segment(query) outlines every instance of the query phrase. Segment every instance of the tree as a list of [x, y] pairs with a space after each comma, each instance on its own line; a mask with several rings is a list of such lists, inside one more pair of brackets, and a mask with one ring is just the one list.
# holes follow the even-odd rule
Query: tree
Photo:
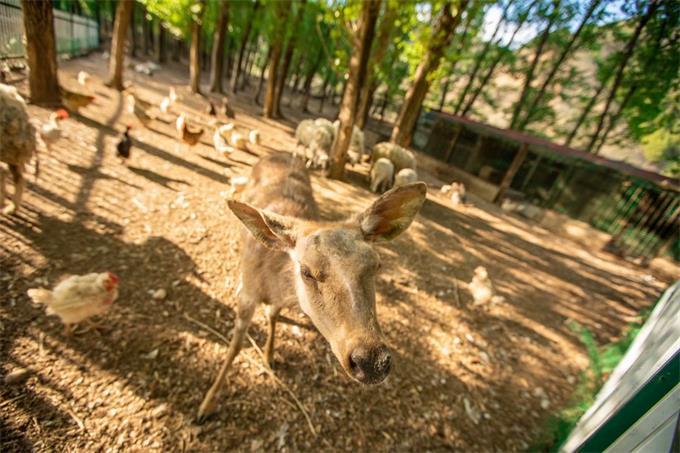
[[211, 58], [210, 92], [222, 93], [223, 62], [224, 60], [224, 50], [225, 38], [228, 31], [229, 11], [229, 2], [226, 0], [220, 0], [219, 5], [219, 14], [218, 21], [214, 35]]
[[318, 52], [313, 64], [309, 66], [307, 73], [306, 73], [303, 85], [303, 92], [304, 94], [300, 104], [300, 109], [304, 112], [308, 112], [308, 105], [309, 99], [311, 95], [311, 89], [314, 76], [318, 70], [321, 64], [323, 56], [323, 50], [320, 46]]
[[[508, 0], [503, 10], [500, 18], [494, 29], [491, 37], [485, 44], [481, 51], [477, 56], [470, 75], [468, 76], [468, 80], [460, 96], [454, 112], [457, 116], [469, 91], [473, 85], [477, 75], [493, 43], [497, 45], [501, 42], [499, 41], [495, 41], [498, 34], [501, 29], [501, 27], [506, 21], [509, 9], [513, 2], [513, 0]], [[442, 100], [442, 107], [443, 105], [443, 98]]]
[[443, 111], [448, 93], [450, 84], [453, 78], [452, 74], [454, 74], [456, 66], [461, 59], [461, 56], [465, 49], [469, 38], [471, 34], [475, 34], [476, 30], [471, 31], [470, 29], [481, 8], [482, 2], [476, 2], [472, 10], [468, 12], [461, 36], [458, 40], [458, 44], [453, 51], [451, 56], [445, 59], [451, 62], [445, 70], [446, 76], [444, 77], [445, 81], [442, 87], [439, 105], [439, 111]]
[[[461, 116], [466, 116], [474, 104], [479, 95], [483, 92], [486, 85], [493, 75], [496, 68], [504, 57], [511, 53], [511, 47], [517, 35], [527, 20], [532, 9], [537, 4], [537, 0], [534, 0], [528, 7], [526, 10], [520, 12], [516, 25], [507, 43], [501, 48], [497, 49], [495, 57], [481, 81], [460, 113]], [[458, 107], [455, 113], [458, 114]]]
[[31, 102], [38, 104], [58, 104], [60, 100], [56, 53], [53, 12], [51, 1], [22, 0], [24, 30], [26, 38], [26, 45], [27, 61], [29, 69], [29, 90]]
[[125, 42], [134, 4], [133, 2], [122, 1], [118, 3], [114, 25], [110, 56], [109, 61], [109, 78], [106, 85], [119, 91], [123, 91], [123, 76]]
[[156, 37], [154, 43], [154, 54], [155, 58], [158, 63], [163, 63], [167, 61], [166, 50], [166, 38], [164, 28], [160, 20], [156, 19], [154, 22], [155, 24], [154, 28], [156, 29]]
[[232, 93], [236, 93], [238, 89], [238, 82], [244, 69], [244, 54], [249, 41], [250, 35], [257, 12], [261, 4], [259, 0], [255, 0], [251, 11], [248, 17], [241, 41], [236, 66], [232, 73], [230, 88]]
[[190, 72], [190, 89], [192, 93], [200, 93], [200, 45], [201, 37], [202, 21], [205, 10], [205, 0], [198, 0], [191, 8], [192, 19], [191, 26], [191, 40], [189, 68]]
[[366, 81], [367, 64], [369, 59], [371, 47], [375, 33], [375, 26], [380, 10], [380, 0], [363, 2], [361, 6], [361, 12], [358, 29], [353, 38], [352, 54], [349, 63], [349, 76], [346, 83], [340, 107], [338, 132], [333, 143], [330, 155], [329, 177], [339, 179], [344, 175], [346, 154], [349, 147], [353, 130], [358, 96], [362, 81]]
[[523, 87], [519, 98], [515, 105], [510, 124], [510, 128], [512, 129], [516, 128], [519, 120], [519, 116], [523, 106], [527, 99], [531, 84], [534, 78], [534, 73], [540, 60], [544, 47], [551, 32], [553, 25], [557, 19], [559, 10], [560, 0], [553, 0], [553, 7], [546, 26], [539, 39], [539, 42], [533, 59], [526, 73]]
[[601, 0], [591, 0], [590, 4], [575, 32], [572, 34], [570, 39], [564, 47], [553, 65], [551, 70], [544, 80], [536, 95], [534, 97], [531, 104], [526, 110], [526, 114], [524, 118], [518, 125], [518, 130], [524, 130], [531, 121], [534, 114], [542, 99], [546, 93], [547, 89], [552, 82], [566, 58], [573, 50], [584, 28], [601, 2]]
[[272, 35], [269, 60], [269, 69], [265, 96], [263, 108], [263, 116], [266, 118], [273, 118], [276, 114], [276, 91], [280, 60], [286, 25], [290, 8], [291, 0], [280, 0], [275, 3], [275, 17], [277, 20]]
[[392, 132], [391, 141], [402, 146], [406, 146], [410, 144], [413, 130], [423, 102], [430, 86], [429, 74], [436, 70], [439, 65], [442, 55], [449, 44], [454, 31], [460, 21], [463, 12], [469, 0], [458, 0], [457, 10], [454, 17], [451, 10], [453, 6], [451, 2], [445, 2], [435, 21], [430, 39], [424, 55], [416, 70], [413, 82], [407, 93]]
[[623, 79], [625, 67], [632, 56], [641, 33], [660, 5], [660, 0], [651, 0], [647, 7], [647, 11], [641, 16], [631, 37], [622, 53], [621, 61], [608, 97], [594, 133], [591, 138], [586, 148], [589, 152], [592, 151], [600, 133], [603, 129], [606, 118], [617, 91]]
[[291, 27], [291, 34], [288, 40], [288, 42], [276, 83], [274, 103], [273, 109], [276, 115], [280, 117], [281, 116], [280, 106], [280, 102], [283, 94], [285, 82], [288, 72], [293, 53], [295, 49], [298, 37], [298, 31], [305, 13], [306, 0], [299, 0], [298, 5], [297, 13]]

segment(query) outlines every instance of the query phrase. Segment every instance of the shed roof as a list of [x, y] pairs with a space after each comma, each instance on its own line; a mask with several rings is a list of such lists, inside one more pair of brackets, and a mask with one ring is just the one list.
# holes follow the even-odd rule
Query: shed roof
[[582, 160], [598, 165], [610, 168], [625, 174], [652, 182], [666, 189], [680, 191], [680, 179], [662, 175], [658, 173], [642, 169], [621, 161], [617, 161], [549, 141], [549, 140], [511, 129], [503, 129], [484, 123], [444, 112], [432, 111], [433, 115], [444, 117], [456, 123], [461, 124], [477, 133], [503, 140], [507, 140], [528, 145], [531, 151], [542, 153], [553, 153], [570, 158]]

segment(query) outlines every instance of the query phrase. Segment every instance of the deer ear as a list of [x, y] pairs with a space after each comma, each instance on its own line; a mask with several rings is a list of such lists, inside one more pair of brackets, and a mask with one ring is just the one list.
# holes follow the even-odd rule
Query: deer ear
[[248, 204], [233, 200], [229, 200], [227, 205], [237, 217], [257, 240], [269, 248], [282, 251], [288, 250], [294, 247], [295, 243], [294, 225], [296, 221], [288, 217], [279, 215], [263, 210], [258, 209]]
[[393, 189], [384, 194], [359, 216], [359, 225], [366, 241], [372, 241], [391, 240], [406, 230], [410, 225], [425, 201], [427, 190], [426, 183], [418, 182]]

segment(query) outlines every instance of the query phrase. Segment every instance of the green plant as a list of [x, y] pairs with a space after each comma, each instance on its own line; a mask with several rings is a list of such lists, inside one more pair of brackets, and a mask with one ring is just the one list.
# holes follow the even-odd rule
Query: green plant
[[611, 373], [623, 357], [633, 341], [640, 331], [652, 308], [643, 311], [637, 321], [629, 325], [623, 337], [617, 341], [604, 346], [598, 346], [596, 341], [591, 331], [576, 322], [569, 323], [569, 328], [577, 334], [585, 347], [589, 358], [589, 366], [580, 376], [570, 403], [558, 413], [549, 418], [544, 430], [544, 434], [535, 445], [531, 446], [530, 451], [557, 451], [582, 416], [594, 402], [597, 394]]

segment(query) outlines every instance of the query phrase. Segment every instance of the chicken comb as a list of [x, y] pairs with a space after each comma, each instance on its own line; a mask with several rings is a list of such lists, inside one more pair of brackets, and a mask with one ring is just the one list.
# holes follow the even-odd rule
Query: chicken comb
[[61, 119], [65, 119], [69, 118], [69, 115], [67, 111], [63, 109], [59, 109], [55, 112], [57, 116], [57, 117]]
[[115, 285], [117, 285], [118, 284], [120, 280], [118, 276], [115, 274], [111, 272], [107, 272], [108, 277], [111, 282]]

